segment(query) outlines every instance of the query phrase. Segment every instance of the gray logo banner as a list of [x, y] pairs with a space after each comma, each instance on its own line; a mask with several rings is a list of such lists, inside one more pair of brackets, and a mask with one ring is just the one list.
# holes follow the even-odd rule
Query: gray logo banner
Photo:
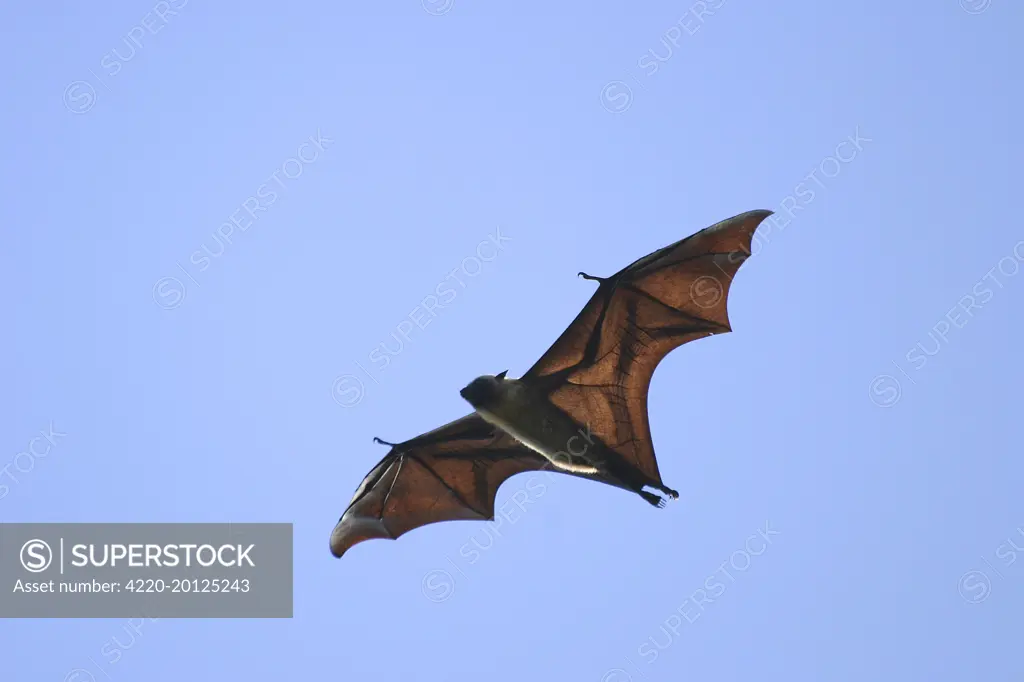
[[291, 618], [293, 614], [293, 524], [271, 523], [128, 524], [84, 523], [27, 524], [0, 524], [0, 618]]

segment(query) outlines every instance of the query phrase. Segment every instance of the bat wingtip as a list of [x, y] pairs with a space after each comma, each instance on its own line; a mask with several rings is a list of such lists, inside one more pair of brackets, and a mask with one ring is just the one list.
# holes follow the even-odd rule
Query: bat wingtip
[[755, 209], [740, 214], [726, 221], [727, 224], [746, 223], [753, 223], [754, 228], [770, 216], [774, 214], [774, 211], [767, 209]]
[[330, 541], [330, 552], [336, 558], [340, 558], [355, 545], [370, 539], [394, 539], [380, 519], [357, 516], [352, 516], [347, 518], [343, 517], [336, 525], [331, 534]]
[[767, 209], [754, 209], [728, 218], [706, 228], [692, 236], [700, 238], [704, 235], [715, 236], [733, 235], [735, 239], [739, 239], [743, 243], [733, 243], [728, 256], [730, 263], [739, 265], [753, 254], [752, 244], [756, 230], [774, 211]]

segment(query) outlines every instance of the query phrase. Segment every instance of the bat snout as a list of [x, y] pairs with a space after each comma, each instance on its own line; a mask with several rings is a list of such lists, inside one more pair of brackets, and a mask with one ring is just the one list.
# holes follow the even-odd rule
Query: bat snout
[[460, 396], [467, 401], [473, 404], [478, 396], [478, 391], [475, 390], [473, 384], [467, 386], [460, 390]]
[[480, 379], [476, 379], [461, 390], [460, 393], [461, 397], [475, 407], [487, 402], [493, 391], [489, 383]]

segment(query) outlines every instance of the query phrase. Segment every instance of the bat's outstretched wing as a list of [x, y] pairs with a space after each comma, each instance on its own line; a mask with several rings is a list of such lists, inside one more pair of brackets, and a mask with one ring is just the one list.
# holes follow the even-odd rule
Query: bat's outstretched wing
[[521, 380], [539, 388], [558, 406], [655, 481], [662, 483], [652, 444], [647, 409], [648, 388], [656, 366], [673, 349], [692, 340], [731, 331], [726, 307], [730, 285], [740, 266], [750, 254], [753, 235], [758, 225], [773, 212], [757, 209], [728, 219], [637, 260], [611, 277], [600, 280], [599, 288], [567, 329]]
[[472, 413], [437, 429], [395, 446], [371, 471], [357, 489], [351, 502], [332, 532], [330, 541], [331, 553], [338, 558], [355, 544], [373, 538], [395, 539], [407, 532], [430, 523], [457, 520], [491, 520], [494, 516], [494, 504], [497, 490], [505, 480], [518, 473], [547, 468], [547, 460]]

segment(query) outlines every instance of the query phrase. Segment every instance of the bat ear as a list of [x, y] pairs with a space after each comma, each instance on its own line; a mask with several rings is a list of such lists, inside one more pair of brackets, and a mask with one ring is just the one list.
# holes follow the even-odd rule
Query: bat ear
[[504, 380], [505, 376], [506, 375], [508, 370], [506, 370], [496, 375], [496, 380], [500, 381]]

